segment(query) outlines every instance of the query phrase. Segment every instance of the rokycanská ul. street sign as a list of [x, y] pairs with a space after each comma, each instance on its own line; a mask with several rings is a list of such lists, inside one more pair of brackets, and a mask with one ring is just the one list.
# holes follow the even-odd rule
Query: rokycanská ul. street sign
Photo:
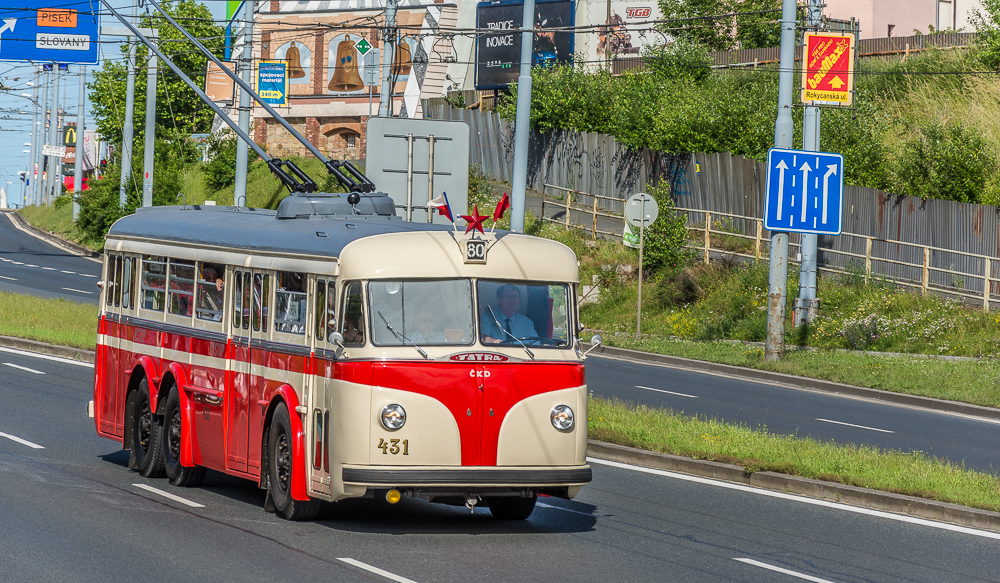
[[3, 10], [0, 16], [0, 61], [23, 61], [86, 64], [98, 64], [99, 18], [97, 11], [99, 2], [64, 0], [21, 0], [12, 8]]
[[769, 230], [834, 235], [842, 233], [844, 157], [839, 154], [819, 152], [779, 149], [774, 148], [768, 152], [764, 227]]

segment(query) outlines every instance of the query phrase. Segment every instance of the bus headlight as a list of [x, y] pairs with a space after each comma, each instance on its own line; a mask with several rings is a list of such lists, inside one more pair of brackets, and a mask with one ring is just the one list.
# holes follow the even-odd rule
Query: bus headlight
[[381, 422], [386, 429], [393, 431], [400, 429], [405, 424], [406, 416], [404, 408], [397, 404], [389, 404], [384, 407], [381, 413]]
[[574, 414], [571, 408], [566, 405], [558, 405], [551, 410], [550, 417], [551, 423], [557, 430], [566, 431], [572, 428], [574, 424]]

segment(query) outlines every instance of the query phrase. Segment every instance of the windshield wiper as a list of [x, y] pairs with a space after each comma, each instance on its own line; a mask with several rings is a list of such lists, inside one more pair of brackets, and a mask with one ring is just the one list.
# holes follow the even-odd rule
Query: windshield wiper
[[535, 355], [526, 346], [521, 340], [506, 330], [500, 323], [493, 311], [491, 306], [487, 305], [487, 310], [495, 323], [497, 328], [506, 335], [513, 339], [523, 348], [532, 360], [535, 360]]
[[425, 359], [429, 359], [428, 354], [423, 349], [400, 333], [395, 331], [380, 311], [376, 312], [386, 325], [386, 327], [396, 338], [401, 340], [415, 348]]

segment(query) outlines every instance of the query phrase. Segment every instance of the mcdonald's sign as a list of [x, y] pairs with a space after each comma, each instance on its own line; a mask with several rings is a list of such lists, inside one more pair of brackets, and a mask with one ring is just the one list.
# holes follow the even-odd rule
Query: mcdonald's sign
[[63, 146], [70, 148], [75, 147], [77, 142], [77, 135], [76, 128], [75, 124], [73, 125], [68, 125], [64, 126], [63, 133]]

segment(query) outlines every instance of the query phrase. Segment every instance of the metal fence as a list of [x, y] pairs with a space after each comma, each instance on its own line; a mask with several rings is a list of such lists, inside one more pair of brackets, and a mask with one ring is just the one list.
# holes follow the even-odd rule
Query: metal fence
[[[676, 205], [691, 214], [708, 212], [731, 215], [728, 228], [737, 234], [756, 235], [758, 219], [764, 215], [766, 164], [726, 153], [667, 154], [650, 150], [630, 151], [609, 136], [556, 130], [543, 135], [533, 131], [529, 147], [528, 189], [545, 193], [554, 188], [573, 193], [576, 198], [594, 196], [586, 202], [598, 212], [621, 214], [623, 201], [652, 184], [667, 181]], [[870, 254], [874, 273], [913, 282], [928, 279], [927, 286], [983, 296], [1000, 293], [1000, 284], [993, 277], [984, 277], [987, 259], [1000, 258], [1000, 207], [896, 195], [865, 187], [844, 186], [843, 229], [850, 236], [819, 236], [819, 262], [824, 268], [844, 270], [853, 262]], [[470, 124], [470, 161], [496, 180], [510, 182], [513, 168], [513, 125], [490, 112], [456, 109], [446, 104], [430, 105], [424, 108], [433, 119], [461, 119]], [[791, 243], [798, 244], [798, 235], [792, 233]], [[925, 266], [925, 249], [932, 249]]]

